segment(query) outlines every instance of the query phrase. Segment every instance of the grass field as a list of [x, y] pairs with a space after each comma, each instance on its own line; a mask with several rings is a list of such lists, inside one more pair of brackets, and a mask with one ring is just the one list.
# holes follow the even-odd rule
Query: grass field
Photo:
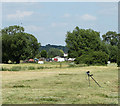
[[[2, 66], [5, 68], [10, 68], [15, 66], [19, 67], [29, 67], [29, 66], [36, 67], [48, 67], [42, 69], [36, 68], [33, 70], [26, 68], [23, 70], [25, 68], [23, 68], [19, 71], [0, 71], [2, 74], [2, 103], [5, 104], [118, 104], [118, 70], [116, 64], [112, 64], [108, 66], [100, 66], [72, 67], [68, 67], [68, 65], [64, 63], [60, 69], [60, 67], [59, 63], [54, 64], [52, 63], [49, 64], [47, 63], [43, 65], [37, 64], [17, 64], [19, 65], [11, 64], [3, 64]], [[86, 72], [89, 70], [93, 75], [93, 76], [98, 82], [102, 87], [98, 87], [96, 83], [91, 79], [91, 85], [89, 88]], [[52, 68], [47, 68], [50, 67]]]

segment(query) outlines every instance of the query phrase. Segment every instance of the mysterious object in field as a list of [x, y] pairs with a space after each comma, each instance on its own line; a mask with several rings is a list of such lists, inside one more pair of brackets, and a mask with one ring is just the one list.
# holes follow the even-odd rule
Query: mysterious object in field
[[89, 86], [90, 88], [90, 76], [92, 78], [99, 87], [101, 87], [98, 83], [93, 77], [93, 74], [90, 74], [90, 71], [87, 71], [86, 73], [88, 76]]

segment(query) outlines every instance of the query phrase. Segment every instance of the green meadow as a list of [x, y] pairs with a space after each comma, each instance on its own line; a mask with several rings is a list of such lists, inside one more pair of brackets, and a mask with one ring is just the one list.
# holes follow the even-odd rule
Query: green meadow
[[[61, 63], [63, 64], [57, 63], [56, 63], [34, 64], [30, 63], [32, 64], [2, 64], [2, 70], [4, 71], [0, 71], [2, 74], [2, 104], [118, 104], [118, 69], [116, 64], [111, 64], [107, 66], [85, 66], [83, 65], [73, 66], [66, 63]], [[89, 88], [88, 78], [86, 72], [89, 70], [91, 74], [93, 74], [94, 79], [103, 87], [99, 87], [91, 78], [90, 81], [90, 86]]]

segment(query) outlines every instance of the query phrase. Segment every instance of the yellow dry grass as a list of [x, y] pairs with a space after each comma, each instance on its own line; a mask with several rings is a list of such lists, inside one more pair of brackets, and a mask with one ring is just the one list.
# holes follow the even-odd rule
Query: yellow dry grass
[[[47, 66], [51, 66], [55, 68], [49, 69], [24, 70], [18, 71], [5, 71], [1, 72], [2, 74], [2, 82], [3, 104], [16, 104], [14, 103], [21, 104], [30, 104], [28, 103], [37, 104], [118, 104], [118, 70], [116, 66], [116, 64], [107, 66], [96, 66], [82, 67], [78, 67], [70, 68], [63, 65], [63, 68], [57, 68], [52, 64], [46, 64]], [[92, 73], [94, 77], [99, 83], [102, 87], [102, 88], [98, 87], [96, 83], [91, 79], [91, 85], [89, 88], [86, 72], [88, 70]], [[11, 64], [13, 65], [8, 65], [4, 64], [3, 67], [10, 67], [15, 66], [17, 65]], [[38, 67], [38, 64], [28, 64], [37, 67]], [[26, 64], [20, 64], [17, 66], [23, 66], [28, 65]], [[59, 67], [59, 64], [57, 64], [57, 67]]]

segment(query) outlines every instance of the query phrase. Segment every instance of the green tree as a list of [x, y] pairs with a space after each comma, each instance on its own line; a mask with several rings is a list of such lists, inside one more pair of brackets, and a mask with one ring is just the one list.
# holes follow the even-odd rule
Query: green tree
[[116, 64], [117, 60], [117, 57], [118, 47], [114, 45], [115, 46], [110, 45], [108, 46], [109, 52], [109, 59], [111, 62], [115, 62]]
[[10, 36], [6, 34], [2, 34], [2, 62], [4, 63], [8, 63], [8, 62], [10, 58], [10, 53], [11, 55], [10, 50], [11, 52], [10, 47], [11, 43]]
[[63, 56], [64, 55], [62, 51], [61, 53], [61, 50], [54, 48], [50, 48], [52, 49], [49, 49], [48, 53], [48, 57], [52, 58], [56, 56]]
[[112, 31], [108, 31], [106, 34], [102, 35], [103, 41], [105, 44], [106, 42], [109, 52], [109, 60], [112, 62], [117, 62], [117, 58], [118, 52], [117, 54], [118, 50], [118, 46], [117, 48], [118, 44], [118, 40], [119, 42], [118, 35], [117, 33]]
[[36, 53], [38, 54], [34, 57], [37, 58], [39, 59], [41, 57], [41, 53], [39, 52], [40, 53]]
[[67, 46], [69, 49], [68, 54], [69, 52], [68, 56], [71, 57], [76, 57], [74, 58], [78, 57], [82, 56], [81, 55], [86, 53], [87, 52], [91, 51], [91, 49], [96, 51], [100, 50], [101, 46], [100, 48], [100, 43], [101, 41], [99, 32], [94, 31], [90, 29], [84, 30], [86, 29], [79, 29], [79, 27], [76, 27], [75, 30], [73, 30], [72, 34], [71, 32], [67, 32], [66, 38], [65, 42], [66, 41]]
[[108, 31], [106, 34], [102, 35], [103, 41], [107, 43], [112, 45], [113, 47], [113, 45], [117, 46], [118, 44], [118, 34], [117, 33], [112, 31]]
[[10, 51], [8, 51], [12, 54], [9, 55], [11, 61], [14, 62], [19, 63], [22, 55], [24, 54], [25, 48], [27, 45], [26, 39], [25, 38], [23, 34], [22, 33], [18, 33], [16, 34], [11, 36], [10, 39], [11, 37]]
[[41, 57], [47, 58], [47, 54], [46, 50], [42, 50], [41, 53]]
[[14, 25], [15, 26], [4, 27], [6, 28], [2, 29], [2, 34], [13, 35], [15, 35], [17, 33], [23, 33], [24, 32], [24, 28], [20, 26]]
[[24, 51], [25, 55], [25, 58], [34, 58], [35, 56], [35, 55], [39, 54], [39, 48], [41, 44], [39, 43], [38, 42], [34, 35], [26, 33], [24, 33], [25, 38], [27, 43], [27, 45], [25, 49], [25, 53]]
[[[67, 32], [66, 38], [65, 42], [66, 40], [66, 46], [67, 46], [69, 50], [68, 51], [68, 57], [76, 58], [76, 63], [80, 63], [81, 59], [80, 57], [84, 55], [89, 57], [90, 55], [91, 57], [90, 53], [93, 53], [95, 51], [101, 51], [105, 53], [105, 55], [108, 51], [105, 45], [106, 44], [103, 44], [100, 38], [100, 36], [99, 32], [97, 32], [91, 29], [79, 29], [79, 27], [77, 27], [71, 32]], [[93, 59], [93, 60], [90, 61], [97, 61]], [[98, 52], [97, 54], [99, 54]], [[101, 58], [103, 58], [102, 56]], [[105, 61], [104, 63], [106, 63]]]
[[39, 47], [40, 45], [37, 41], [37, 40], [33, 35], [26, 33], [24, 33], [24, 28], [19, 26], [10, 26], [10, 27], [3, 29], [2, 30], [2, 43], [3, 41], [2, 48], [3, 54], [2, 59], [3, 57], [3, 62], [7, 63], [9, 59], [10, 60], [14, 63], [14, 62], [19, 63], [20, 63], [20, 60], [23, 59], [23, 60], [26, 59], [35, 57], [35, 56], [38, 52]]
[[118, 53], [117, 58], [117, 64], [119, 68], [120, 66], [120, 34], [118, 34], [119, 39], [118, 42], [118, 48], [117, 55]]
[[91, 52], [87, 53], [89, 54], [84, 54], [76, 59], [75, 62], [78, 63], [76, 62], [83, 64], [83, 63], [89, 65], [103, 65], [107, 64], [109, 57], [105, 52], [99, 51], [95, 51]]

